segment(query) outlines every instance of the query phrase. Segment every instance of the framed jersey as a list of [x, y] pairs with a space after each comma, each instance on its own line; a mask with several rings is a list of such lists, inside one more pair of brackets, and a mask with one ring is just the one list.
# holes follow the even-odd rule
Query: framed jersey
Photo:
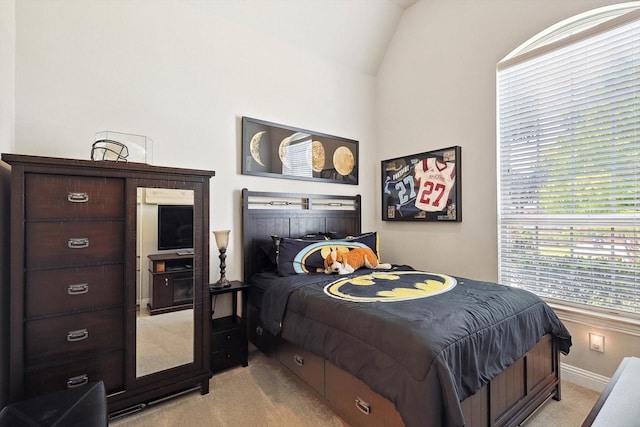
[[461, 212], [461, 146], [453, 146], [447, 148], [381, 161], [382, 195], [382, 220], [389, 221], [419, 221], [458, 222], [462, 221]]

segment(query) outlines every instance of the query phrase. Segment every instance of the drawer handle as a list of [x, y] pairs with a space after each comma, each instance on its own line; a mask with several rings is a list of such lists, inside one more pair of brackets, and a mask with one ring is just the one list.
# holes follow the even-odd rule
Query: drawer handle
[[73, 284], [69, 285], [68, 290], [69, 291], [67, 291], [69, 295], [79, 295], [83, 294], [88, 293], [89, 289], [89, 287], [87, 283], [82, 283], [84, 284]]
[[294, 354], [293, 357], [295, 363], [300, 366], [303, 366], [304, 362], [304, 358], [296, 354]]
[[72, 249], [78, 249], [87, 248], [89, 245], [89, 238], [69, 238], [68, 241], [68, 247]]
[[259, 327], [256, 327], [256, 333], [258, 336], [262, 336], [263, 334], [263, 328], [261, 326], [257, 326]]
[[355, 397], [355, 405], [357, 409], [366, 415], [370, 415], [371, 411], [371, 407], [370, 403], [359, 397]]
[[88, 383], [89, 379], [87, 374], [83, 374], [83, 375], [72, 377], [67, 380], [67, 388], [73, 388], [78, 387], [84, 385]]
[[73, 331], [69, 331], [67, 334], [67, 341], [70, 342], [75, 342], [84, 340], [88, 338], [89, 336], [88, 330], [85, 328], [86, 329], [82, 329]]
[[89, 194], [87, 193], [73, 192], [69, 192], [67, 198], [69, 202], [76, 203], [85, 203], [89, 201]]

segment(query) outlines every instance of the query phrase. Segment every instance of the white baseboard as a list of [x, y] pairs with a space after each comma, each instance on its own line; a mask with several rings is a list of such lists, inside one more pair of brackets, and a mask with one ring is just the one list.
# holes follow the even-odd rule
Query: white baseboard
[[561, 379], [575, 384], [598, 392], [603, 392], [610, 380], [610, 378], [586, 370], [562, 363], [560, 363], [561, 375]]

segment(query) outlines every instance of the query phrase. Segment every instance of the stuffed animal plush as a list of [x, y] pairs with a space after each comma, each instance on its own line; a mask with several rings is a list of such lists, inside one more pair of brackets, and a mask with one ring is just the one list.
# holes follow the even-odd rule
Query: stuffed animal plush
[[392, 269], [391, 265], [387, 263], [379, 263], [378, 259], [374, 252], [369, 248], [355, 248], [345, 252], [333, 250], [327, 255], [324, 261], [325, 270], [325, 274], [337, 273], [341, 275], [350, 274], [361, 267], [365, 267], [373, 269]]

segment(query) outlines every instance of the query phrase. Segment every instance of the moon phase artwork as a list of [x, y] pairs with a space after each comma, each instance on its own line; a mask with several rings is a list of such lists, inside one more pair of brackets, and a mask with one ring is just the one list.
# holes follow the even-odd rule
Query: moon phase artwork
[[242, 116], [242, 174], [294, 179], [319, 181], [348, 184], [358, 184], [358, 141], [326, 134]]
[[262, 162], [260, 156], [260, 142], [262, 137], [267, 131], [261, 131], [253, 135], [250, 144], [250, 152], [253, 159], [261, 166], [266, 166]]

